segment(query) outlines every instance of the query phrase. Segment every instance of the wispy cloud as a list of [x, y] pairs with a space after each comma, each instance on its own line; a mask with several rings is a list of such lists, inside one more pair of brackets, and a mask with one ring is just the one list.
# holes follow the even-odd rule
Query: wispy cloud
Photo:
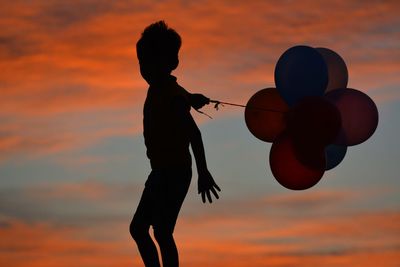
[[[247, 201], [242, 199], [242, 205], [223, 200], [207, 208], [207, 213], [203, 208], [197, 207], [197, 213], [188, 212], [193, 206], [184, 207], [175, 235], [180, 249], [182, 264], [193, 266], [202, 266], [207, 263], [216, 266], [299, 266], [309, 266], [317, 263], [321, 266], [330, 266], [338, 264], [349, 266], [375, 266], [383, 261], [386, 266], [395, 266], [400, 250], [400, 244], [397, 237], [400, 232], [399, 220], [400, 214], [395, 210], [378, 210], [362, 211], [355, 209], [343, 209], [354, 201], [363, 201], [371, 195], [366, 192], [357, 200], [350, 193], [340, 190], [310, 192], [302, 195], [274, 195], [257, 199], [249, 197]], [[141, 263], [133, 241], [129, 238], [128, 229], [132, 194], [137, 198], [140, 190], [138, 185], [102, 183], [97, 181], [87, 181], [82, 183], [65, 183], [49, 185], [43, 185], [17, 191], [8, 189], [1, 192], [1, 199], [0, 233], [2, 237], [0, 244], [0, 258], [10, 263], [9, 266], [23, 266], [32, 261], [33, 267], [40, 258], [41, 266], [65, 266], [73, 261], [85, 262], [89, 266], [128, 266]], [[293, 216], [293, 208], [301, 211], [297, 216]], [[7, 209], [5, 205], [11, 205], [13, 209]]]
[[[349, 86], [365, 91], [381, 105], [400, 100], [398, 91], [400, 62], [398, 1], [330, 1], [323, 4], [318, 1], [194, 1], [89, 1], [7, 1], [0, 10], [0, 160], [20, 162], [20, 158], [56, 157], [51, 160], [60, 161], [69, 169], [83, 168], [93, 164], [109, 164], [115, 155], [81, 151], [96, 146], [111, 138], [133, 137], [141, 133], [142, 108], [147, 86], [140, 76], [136, 59], [135, 44], [145, 26], [159, 19], [164, 19], [183, 36], [183, 45], [180, 56], [180, 65], [176, 72], [180, 83], [191, 91], [201, 92], [209, 97], [244, 104], [258, 89], [274, 86], [273, 74], [276, 61], [288, 47], [299, 44], [329, 47], [341, 54], [347, 63], [350, 75]], [[361, 190], [356, 193], [342, 188], [264, 196], [241, 193], [236, 199], [225, 198], [207, 209], [189, 198], [184, 206], [176, 235], [181, 251], [182, 265], [193, 266], [239, 267], [250, 266], [272, 267], [295, 266], [397, 266], [400, 254], [398, 212], [386, 206], [367, 208], [365, 203], [379, 202], [383, 195], [393, 198], [397, 191]], [[41, 179], [47, 183], [28, 183], [21, 187], [0, 187], [0, 261], [11, 267], [28, 266], [52, 267], [75, 266], [78, 261], [81, 266], [140, 266], [141, 261], [128, 234], [130, 216], [143, 186], [132, 182], [112, 181], [102, 182], [93, 175], [82, 174], [85, 178], [62, 181]], [[232, 108], [217, 112], [217, 119], [235, 114]], [[5, 173], [0, 170], [2, 180]]]
[[[221, 218], [208, 222], [209, 217], [199, 218], [199, 223], [183, 222], [180, 226], [186, 230], [179, 236], [182, 241], [183, 258], [194, 265], [207, 262], [216, 266], [246, 266], [250, 264], [254, 266], [309, 266], [318, 263], [319, 266], [332, 266], [341, 262], [346, 266], [373, 266], [382, 262], [389, 266], [394, 266], [399, 253], [400, 245], [396, 237], [400, 230], [396, 221], [400, 215], [396, 212], [388, 211], [354, 214], [343, 214], [334, 216], [301, 218], [289, 220], [283, 216], [265, 216], [254, 215], [250, 217], [234, 217], [225, 219]], [[365, 260], [369, 254], [374, 254], [373, 259]], [[210, 255], [205, 260], [203, 255]]]
[[[182, 34], [184, 41], [181, 56], [181, 65], [177, 72], [183, 85], [191, 90], [203, 92], [211, 97], [245, 103], [256, 90], [273, 85], [273, 68], [280, 54], [291, 45], [306, 44], [317, 46], [326, 46], [338, 51], [347, 61], [350, 72], [350, 86], [369, 91], [380, 101], [393, 101], [398, 98], [391, 88], [400, 83], [396, 71], [399, 67], [399, 53], [397, 36], [399, 20], [395, 11], [398, 6], [396, 1], [377, 2], [373, 1], [347, 2], [338, 0], [321, 5], [314, 1], [284, 2], [257, 1], [244, 5], [238, 2], [221, 2], [203, 1], [196, 3], [183, 3], [179, 1], [170, 1], [155, 3], [88, 1], [74, 3], [46, 1], [28, 3], [7, 2], [2, 9], [0, 24], [4, 30], [0, 39], [1, 73], [0, 80], [2, 91], [0, 116], [14, 117], [15, 121], [42, 118], [53, 118], [66, 113], [77, 112], [84, 113], [102, 110], [123, 110], [140, 122], [140, 107], [145, 95], [146, 85], [139, 76], [135, 53], [135, 42], [146, 25], [158, 19], [165, 19]], [[24, 131], [30, 133], [31, 129], [24, 127]], [[47, 131], [41, 133], [45, 139]], [[8, 139], [2, 143], [12, 142]]]
[[[88, 266], [133, 266], [139, 263], [138, 259], [131, 257], [132, 244], [125, 242], [128, 240], [104, 236], [98, 239], [90, 238], [91, 232], [91, 228], [83, 229], [77, 229], [73, 227], [56, 227], [50, 224], [42, 223], [29, 224], [16, 220], [10, 220], [8, 226], [0, 229], [0, 233], [2, 237], [0, 244], [0, 259], [9, 266], [16, 267], [29, 265], [34, 267], [39, 266], [69, 266], [74, 265], [78, 262], [83, 265]], [[97, 228], [95, 224], [93, 228]]]

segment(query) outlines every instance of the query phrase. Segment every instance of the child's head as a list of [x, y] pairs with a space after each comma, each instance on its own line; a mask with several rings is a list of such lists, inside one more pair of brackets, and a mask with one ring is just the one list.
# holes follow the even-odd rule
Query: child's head
[[159, 21], [148, 26], [144, 31], [136, 46], [137, 50], [137, 54], [139, 61], [141, 74], [146, 81], [150, 83], [168, 75], [177, 67], [179, 62], [178, 57], [178, 53], [181, 46], [181, 38], [176, 31], [168, 27], [164, 21]]

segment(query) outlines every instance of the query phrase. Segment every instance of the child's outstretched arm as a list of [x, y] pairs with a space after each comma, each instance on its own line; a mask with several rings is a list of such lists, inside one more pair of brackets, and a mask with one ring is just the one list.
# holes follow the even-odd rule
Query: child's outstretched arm
[[205, 96], [201, 94], [189, 94], [189, 100], [192, 107], [197, 110], [201, 108], [205, 105], [210, 103], [210, 99]]
[[219, 187], [215, 182], [212, 176], [208, 170], [206, 160], [203, 142], [202, 141], [201, 133], [194, 120], [190, 113], [190, 106], [188, 109], [185, 105], [183, 99], [178, 99], [175, 104], [178, 113], [179, 111], [179, 117], [181, 118], [183, 127], [189, 136], [192, 149], [195, 159], [198, 172], [198, 193], [201, 194], [202, 200], [204, 204], [206, 201], [206, 197], [211, 204], [212, 202], [211, 191], [215, 197], [215, 198], [219, 198], [217, 191], [222, 191]]
[[189, 93], [186, 89], [182, 87], [182, 88], [185, 92], [189, 101], [190, 106], [197, 110], [210, 103], [210, 99], [205, 96], [201, 94], [195, 93], [196, 94]]

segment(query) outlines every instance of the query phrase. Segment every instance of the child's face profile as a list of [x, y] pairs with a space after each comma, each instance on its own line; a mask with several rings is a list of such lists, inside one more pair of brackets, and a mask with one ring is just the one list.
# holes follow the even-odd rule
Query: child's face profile
[[166, 61], [163, 57], [150, 57], [138, 56], [140, 68], [140, 72], [143, 78], [150, 84], [161, 80], [170, 74], [170, 69], [166, 66], [168, 65]]

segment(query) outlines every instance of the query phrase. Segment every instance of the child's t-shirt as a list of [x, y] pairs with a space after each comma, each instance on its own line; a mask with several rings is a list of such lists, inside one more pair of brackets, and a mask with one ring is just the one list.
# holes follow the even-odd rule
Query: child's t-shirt
[[191, 112], [186, 90], [177, 84], [175, 76], [170, 76], [167, 80], [162, 83], [155, 85], [151, 85], [148, 90], [147, 97], [144, 105], [143, 118], [144, 139], [147, 150], [147, 157], [149, 158], [152, 169], [191, 168], [191, 156], [189, 150], [189, 146], [190, 142], [188, 133], [185, 129], [181, 117], [183, 112]]

